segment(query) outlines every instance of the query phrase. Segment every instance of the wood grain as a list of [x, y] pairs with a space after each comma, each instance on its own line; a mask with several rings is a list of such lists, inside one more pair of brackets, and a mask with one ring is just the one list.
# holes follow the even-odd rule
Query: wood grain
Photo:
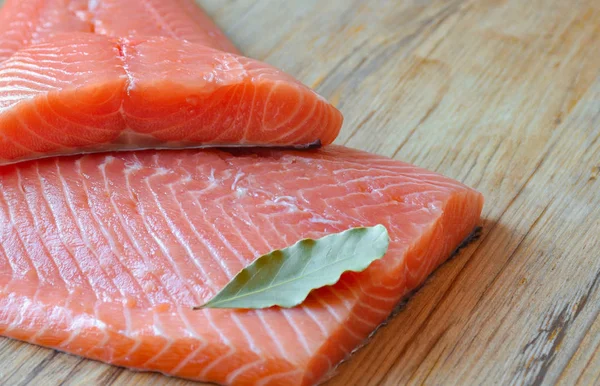
[[[600, 378], [600, 181], [597, 174], [600, 160], [600, 3], [596, 0], [408, 0], [404, 1], [318, 0], [206, 0], [200, 2], [246, 54], [271, 63], [295, 75], [335, 103], [345, 115], [345, 127], [337, 142], [411, 162], [460, 180], [482, 191], [486, 197], [482, 237], [435, 273], [399, 315], [377, 333], [372, 342], [342, 365], [328, 385], [425, 384], [599, 384]], [[100, 385], [195, 384], [154, 374], [141, 374], [10, 340], [0, 340], [0, 382], [12, 385]]]

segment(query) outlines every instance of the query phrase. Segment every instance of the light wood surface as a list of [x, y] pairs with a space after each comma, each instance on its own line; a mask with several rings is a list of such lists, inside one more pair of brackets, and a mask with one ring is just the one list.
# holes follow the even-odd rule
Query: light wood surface
[[[380, 330], [368, 345], [343, 364], [328, 385], [469, 384], [600, 384], [600, 115], [600, 0], [287, 0], [205, 0], [200, 2], [246, 54], [285, 69], [334, 102], [345, 114], [345, 126], [337, 142], [417, 164], [465, 182], [486, 195], [482, 237], [437, 271], [388, 325]], [[0, 341], [0, 380], [6, 385], [187, 385], [192, 383], [155, 374], [141, 374], [6, 339]]]

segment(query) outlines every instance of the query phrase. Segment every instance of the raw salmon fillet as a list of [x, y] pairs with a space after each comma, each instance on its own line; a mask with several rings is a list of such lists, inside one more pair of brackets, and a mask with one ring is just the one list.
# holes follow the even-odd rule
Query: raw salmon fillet
[[19, 0], [6, 0], [0, 11], [0, 61], [6, 60], [15, 52], [24, 47], [40, 43], [57, 34], [71, 32], [87, 32], [115, 37], [140, 36], [167, 37], [201, 44], [228, 52], [240, 54], [235, 46], [193, 0]]
[[[0, 32], [0, 44], [10, 56], [0, 64], [0, 165], [57, 155], [134, 149], [230, 146], [301, 147], [332, 143], [342, 126], [342, 114], [323, 98], [288, 75], [266, 64], [237, 55], [235, 48], [200, 9], [189, 1], [107, 1], [26, 0], [8, 3], [1, 16], [8, 20], [13, 15], [19, 19]], [[35, 20], [27, 23], [27, 12], [35, 12]], [[148, 12], [158, 17], [157, 21], [146, 18]]]
[[20, 50], [0, 65], [0, 164], [47, 156], [97, 151], [176, 147], [221, 146], [301, 146], [319, 141], [323, 144], [332, 143], [342, 123], [341, 113], [308, 88], [282, 72], [266, 64], [198, 44], [167, 38], [120, 39], [85, 33], [53, 36], [49, 41]]
[[[88, 155], [40, 160], [0, 167], [0, 333], [6, 336], [130, 368], [157, 371], [186, 378], [235, 385], [309, 385], [319, 382], [384, 320], [403, 297], [427, 278], [473, 230], [479, 220], [484, 198], [479, 193], [449, 178], [394, 160], [338, 146], [314, 150], [199, 150], [155, 151]], [[346, 273], [336, 285], [314, 291], [301, 306], [290, 309], [273, 308], [257, 311], [190, 309], [208, 300], [251, 260], [274, 249], [286, 247], [305, 237], [315, 238], [357, 226], [370, 226], [382, 223], [391, 234], [388, 254], [361, 273]]]

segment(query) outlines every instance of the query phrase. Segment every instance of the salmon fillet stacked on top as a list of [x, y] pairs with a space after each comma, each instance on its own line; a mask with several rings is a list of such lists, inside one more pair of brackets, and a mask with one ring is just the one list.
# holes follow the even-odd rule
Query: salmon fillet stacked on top
[[[129, 368], [157, 371], [190, 379], [237, 385], [307, 385], [317, 383], [384, 321], [401, 298], [424, 281], [473, 230], [480, 218], [483, 201], [481, 194], [449, 178], [394, 160], [338, 146], [307, 150], [138, 150], [144, 148], [232, 145], [296, 146], [332, 142], [341, 126], [341, 115], [334, 107], [292, 78], [267, 65], [243, 57], [193, 1], [125, 0], [102, 1], [36, 0], [10, 0], [0, 12], [0, 39], [0, 162], [13, 164], [0, 167], [0, 334]], [[191, 309], [207, 301], [254, 258], [307, 237], [316, 238], [353, 227], [385, 224], [391, 240], [387, 254], [360, 273], [345, 273], [337, 284], [314, 291], [302, 305], [291, 309], [233, 310]], [[97, 152], [105, 150], [137, 150], [128, 152], [47, 158], [52, 155]]]
[[237, 50], [207, 16], [190, 0], [168, 1], [151, 0], [73, 1], [67, 0], [11, 0], [2, 8], [0, 28], [0, 78], [0, 165], [46, 156], [146, 148], [168, 148], [222, 146], [283, 146], [304, 147], [332, 143], [343, 124], [340, 112], [319, 95], [290, 76], [271, 66], [239, 55]]

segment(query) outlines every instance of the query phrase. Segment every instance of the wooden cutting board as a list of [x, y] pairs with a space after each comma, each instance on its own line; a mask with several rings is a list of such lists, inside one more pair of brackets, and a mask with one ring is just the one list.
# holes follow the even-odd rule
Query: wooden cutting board
[[[345, 113], [345, 125], [337, 143], [395, 157], [453, 177], [483, 192], [486, 198], [482, 237], [437, 271], [402, 311], [368, 345], [343, 365], [329, 385], [468, 384], [600, 384], [600, 79], [600, 0], [287, 0], [205, 0], [200, 2], [247, 55], [272, 63], [293, 74], [335, 103]], [[8, 385], [101, 385], [194, 384], [154, 374], [140, 374], [6, 339], [0, 341], [0, 383]]]

